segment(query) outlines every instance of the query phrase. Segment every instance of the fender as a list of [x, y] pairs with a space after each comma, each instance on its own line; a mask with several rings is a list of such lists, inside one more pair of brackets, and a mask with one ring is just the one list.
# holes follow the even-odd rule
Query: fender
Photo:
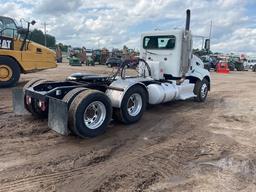
[[197, 66], [194, 66], [190, 73], [188, 73], [188, 76], [192, 76], [197, 78], [201, 80], [202, 80], [206, 77], [208, 77], [206, 76], [210, 77], [210, 74], [207, 70]]
[[[116, 90], [112, 89], [107, 89], [105, 93], [110, 99], [113, 107], [118, 108], [122, 107], [121, 106], [121, 103], [123, 99], [123, 98], [126, 93], [128, 89], [135, 85], [139, 85], [143, 87], [146, 91], [148, 93], [147, 87], [141, 82], [143, 82], [141, 78], [128, 78], [126, 79], [119, 79], [115, 81], [110, 84], [110, 87], [113, 87], [123, 89], [123, 91]], [[145, 82], [145, 78], [143, 78], [144, 80]]]
[[194, 55], [193, 56], [191, 61], [191, 65], [190, 69], [186, 75], [187, 76], [191, 76], [199, 79], [202, 80], [205, 78], [207, 78], [209, 81], [210, 83], [210, 74], [208, 70], [204, 69], [204, 64], [200, 58]]

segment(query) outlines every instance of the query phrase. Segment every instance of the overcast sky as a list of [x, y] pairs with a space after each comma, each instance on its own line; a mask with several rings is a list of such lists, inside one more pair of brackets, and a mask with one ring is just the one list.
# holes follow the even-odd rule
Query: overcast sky
[[[189, 8], [192, 13], [191, 24], [192, 34], [197, 35], [209, 36], [210, 21], [213, 20], [212, 39], [211, 47], [213, 51], [227, 52], [256, 53], [256, 0], [155, 0], [125, 0], [123, 1], [117, 0], [20, 0], [0, 0], [1, 6], [0, 11], [0, 15], [13, 17], [17, 19], [24, 18], [28, 20], [37, 20], [36, 28], [43, 29], [43, 23], [47, 22], [47, 33], [54, 35], [57, 41], [74, 46], [85, 46], [89, 48], [103, 47], [112, 48], [114, 47], [119, 48], [126, 44], [130, 48], [138, 48], [140, 35], [142, 32], [156, 30], [154, 29], [164, 30], [174, 28], [183, 28], [185, 24], [185, 10]], [[200, 45], [199, 39], [194, 43], [195, 47]]]

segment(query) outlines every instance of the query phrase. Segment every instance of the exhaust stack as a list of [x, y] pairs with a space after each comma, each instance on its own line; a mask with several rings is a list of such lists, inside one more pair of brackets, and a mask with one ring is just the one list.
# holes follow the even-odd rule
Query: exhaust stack
[[188, 71], [191, 64], [192, 52], [192, 39], [190, 29], [190, 20], [191, 12], [188, 8], [186, 11], [186, 23], [185, 27], [184, 36], [182, 42], [182, 60], [180, 68], [181, 75], [181, 79], [176, 83], [178, 84], [182, 83], [185, 79], [185, 76]]
[[191, 16], [190, 12], [191, 13], [190, 9], [187, 9], [186, 12], [186, 23], [185, 30], [188, 31], [190, 30], [190, 14]]

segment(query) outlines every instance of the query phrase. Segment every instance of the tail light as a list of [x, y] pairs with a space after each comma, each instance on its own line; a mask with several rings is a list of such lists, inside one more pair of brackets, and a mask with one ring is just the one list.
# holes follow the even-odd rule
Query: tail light
[[32, 100], [31, 97], [27, 96], [26, 97], [26, 104], [29, 105], [30, 105]]
[[39, 99], [38, 105], [41, 110], [44, 111], [46, 110], [46, 102], [44, 101], [40, 101]]

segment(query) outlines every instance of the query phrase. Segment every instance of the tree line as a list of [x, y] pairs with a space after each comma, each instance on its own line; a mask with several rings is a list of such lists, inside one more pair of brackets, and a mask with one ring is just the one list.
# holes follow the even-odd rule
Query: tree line
[[[33, 41], [39, 44], [44, 45], [45, 45], [45, 35], [42, 31], [38, 29], [34, 29], [31, 33], [31, 41]], [[46, 46], [49, 47], [53, 48], [56, 47], [56, 40], [54, 36], [47, 34], [46, 35]]]
[[[58, 45], [60, 47], [61, 51], [67, 52], [68, 48], [68, 47], [72, 47], [69, 45], [65, 45], [61, 43], [56, 44], [56, 40], [55, 36], [48, 34], [46, 34], [46, 46], [49, 48], [55, 49]], [[45, 46], [45, 35], [42, 30], [38, 29], [34, 29], [31, 33], [31, 41], [32, 41]]]

